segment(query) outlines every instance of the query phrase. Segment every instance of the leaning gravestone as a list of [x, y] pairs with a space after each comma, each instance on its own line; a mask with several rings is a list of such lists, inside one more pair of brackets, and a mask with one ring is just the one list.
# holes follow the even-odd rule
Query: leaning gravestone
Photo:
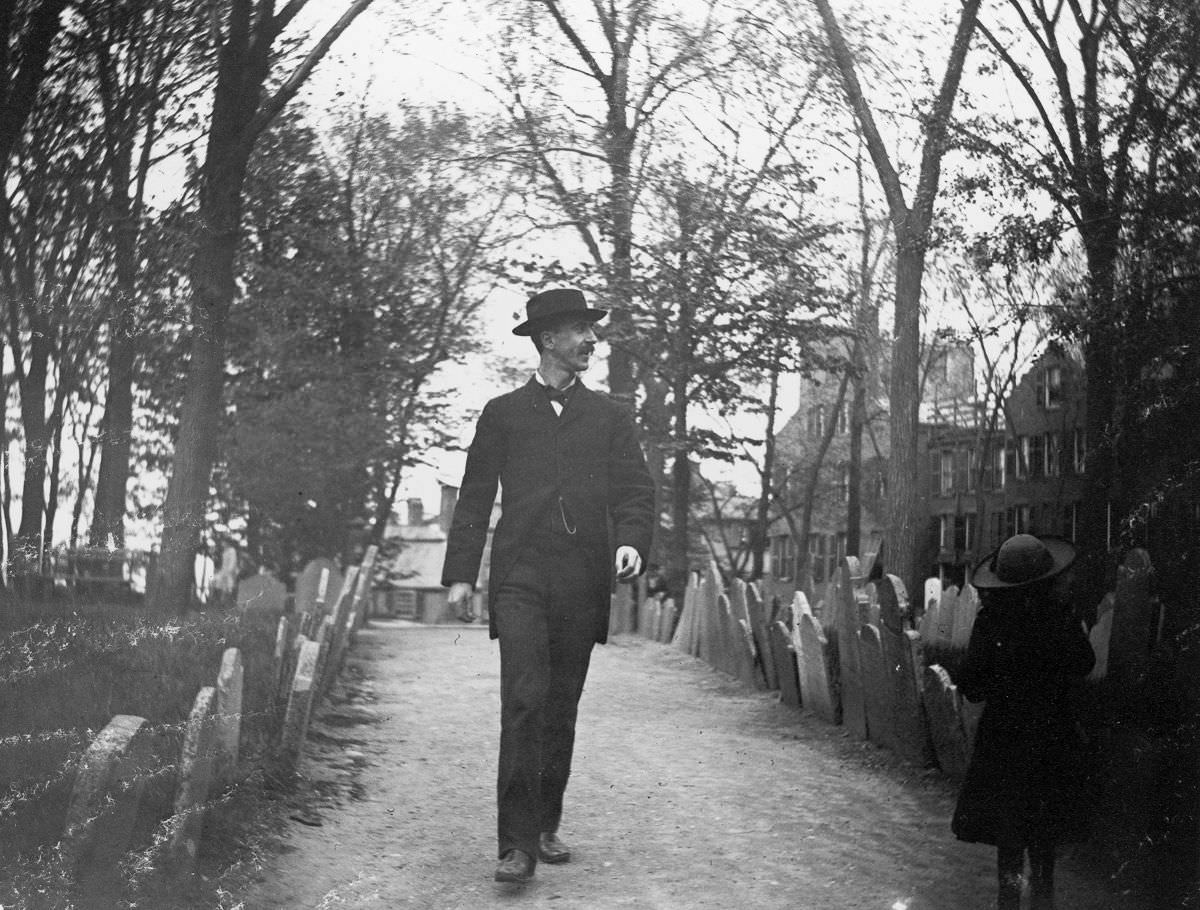
[[925, 669], [922, 693], [936, 760], [940, 769], [951, 777], [962, 778], [965, 774], [969, 757], [966, 733], [963, 724], [961, 699], [947, 672], [940, 665], [934, 664]]
[[216, 777], [218, 781], [229, 780], [238, 765], [242, 714], [244, 670], [241, 652], [236, 648], [227, 648], [223, 654], [216, 687]]
[[936, 634], [936, 644], [941, 647], [951, 647], [954, 640], [956, 619], [958, 610], [959, 589], [952, 585], [943, 590], [938, 609], [938, 622]]
[[774, 670], [774, 663], [769, 656], [769, 647], [767, 639], [767, 629], [766, 608], [758, 585], [748, 585], [746, 591], [746, 603], [756, 651], [767, 690], [778, 689], [778, 682]]
[[286, 586], [269, 574], [261, 573], [244, 579], [238, 584], [236, 597], [238, 609], [250, 612], [283, 612], [287, 595]]
[[655, 638], [661, 621], [661, 605], [656, 597], [650, 597], [644, 601], [638, 615], [637, 632], [645, 638]]
[[342, 574], [333, 560], [323, 557], [319, 557], [308, 562], [296, 580], [294, 594], [294, 612], [327, 613], [332, 609], [333, 603], [342, 585]]
[[670, 644], [673, 633], [677, 612], [674, 600], [668, 597], [663, 602], [661, 606], [659, 628], [656, 639], [659, 643]]
[[170, 851], [177, 872], [189, 875], [194, 872], [203, 830], [205, 808], [211, 783], [215, 746], [215, 721], [216, 691], [214, 687], [203, 687], [198, 693], [188, 720], [182, 752], [170, 842]]
[[318, 641], [302, 639], [300, 643], [299, 655], [289, 697], [282, 736], [282, 752], [286, 761], [293, 765], [298, 760], [307, 731], [312, 705], [317, 667], [321, 647]]
[[981, 605], [977, 590], [969, 584], [960, 589], [956, 604], [956, 613], [953, 626], [953, 636], [950, 643], [952, 647], [960, 649], [967, 648], [976, 617]]
[[1098, 617], [1096, 622], [1089, 632], [1089, 640], [1095, 654], [1095, 664], [1086, 681], [1095, 683], [1106, 678], [1108, 671], [1108, 665], [1114, 616], [1113, 606], [1115, 598], [1111, 592], [1106, 594], [1098, 609]]
[[94, 740], [81, 760], [72, 791], [66, 817], [61, 849], [68, 866], [72, 867], [81, 892], [100, 902], [112, 900], [102, 906], [116, 906], [123, 882], [120, 863], [129, 849], [144, 786], [152, 759], [153, 747], [146, 719], [131, 715], [116, 715]]
[[801, 638], [804, 655], [804, 676], [800, 683], [805, 706], [829, 723], [836, 724], [841, 721], [834, 674], [835, 670], [830, 659], [830, 644], [816, 619], [810, 614], [802, 614], [799, 621]]
[[797, 671], [797, 665], [790, 633], [782, 621], [777, 620], [770, 628], [771, 649], [779, 682], [780, 698], [782, 703], [794, 707], [800, 707], [802, 696]]
[[[838, 650], [840, 694], [843, 722], [851, 734], [860, 739], [866, 739], [869, 731], [866, 708], [861, 646], [858, 631], [861, 624], [859, 616], [859, 606], [851, 586], [846, 584], [833, 608]], [[848, 573], [848, 567], [843, 565], [838, 571]]]
[[903, 583], [896, 575], [885, 575], [876, 586], [879, 599], [882, 625], [879, 631], [885, 670], [889, 673], [893, 701], [892, 712], [894, 748], [905, 759], [923, 766], [929, 763], [932, 757], [921, 697], [924, 663], [919, 633], [902, 627], [907, 597]]
[[858, 633], [867, 728], [870, 740], [880, 746], [895, 750], [895, 719], [893, 682], [884, 658], [880, 630], [872, 624], [862, 624]]
[[748, 586], [743, 580], [735, 578], [729, 587], [729, 601], [732, 620], [733, 646], [736, 657], [735, 664], [739, 678], [749, 685], [761, 688], [765, 685], [766, 679], [765, 672], [760, 673], [758, 666], [758, 655], [748, 601]]
[[1155, 620], [1156, 605], [1151, 594], [1151, 566], [1149, 557], [1144, 549], [1132, 549], [1119, 568], [1114, 600], [1107, 673], [1118, 683], [1140, 683], [1145, 677], [1157, 630]]

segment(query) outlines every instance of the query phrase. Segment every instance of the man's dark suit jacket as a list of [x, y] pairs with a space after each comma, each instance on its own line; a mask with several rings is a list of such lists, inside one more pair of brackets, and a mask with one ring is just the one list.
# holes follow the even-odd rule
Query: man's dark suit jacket
[[[498, 482], [502, 488], [501, 514], [492, 545], [488, 596], [490, 604], [535, 529], [535, 522], [549, 522], [552, 508], [557, 513], [559, 496], [593, 567], [594, 588], [580, 608], [594, 611], [597, 643], [607, 640], [615, 549], [627, 545], [635, 548], [646, 564], [654, 524], [653, 485], [640, 448], [632, 416], [624, 406], [577, 383], [561, 416], [556, 414], [543, 387], [533, 378], [525, 386], [489, 401], [482, 411], [469, 450], [459, 497], [450, 529], [442, 580], [444, 585], [477, 580]], [[498, 637], [494, 614], [491, 610], [490, 637]]]

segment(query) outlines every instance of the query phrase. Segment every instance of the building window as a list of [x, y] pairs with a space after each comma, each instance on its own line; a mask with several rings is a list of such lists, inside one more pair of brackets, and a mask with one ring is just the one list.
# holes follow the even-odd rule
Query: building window
[[1041, 434], [1025, 437], [1027, 441], [1028, 469], [1029, 476], [1033, 478], [1044, 476], [1046, 464], [1045, 465], [1046, 454], [1045, 437]]
[[1061, 366], [1055, 365], [1044, 368], [1037, 378], [1036, 394], [1038, 405], [1044, 409], [1051, 410], [1061, 408], [1063, 400], [1063, 371]]
[[973, 551], [976, 547], [978, 516], [974, 513], [968, 513], [963, 516], [963, 532], [961, 549], [966, 552]]
[[1047, 433], [1045, 439], [1045, 474], [1050, 477], [1060, 476], [1061, 470], [1062, 440], [1062, 435], [1058, 433]]
[[1075, 429], [1073, 432], [1072, 459], [1073, 467], [1075, 473], [1080, 474], [1084, 473], [1086, 466], [1086, 438], [1085, 431], [1081, 429]]
[[1027, 505], [1016, 506], [1009, 511], [1013, 511], [1012, 534], [1030, 533], [1032, 529], [1031, 516], [1031, 508]]
[[1076, 540], [1078, 517], [1078, 503], [1072, 503], [1063, 507], [1062, 513], [1061, 530], [1063, 537], [1072, 542]]
[[837, 424], [836, 431], [839, 434], [846, 434], [849, 430], [849, 414], [851, 405], [850, 402], [844, 401], [837, 410], [836, 415]]
[[827, 564], [828, 555], [826, 535], [816, 533], [809, 536], [809, 563], [814, 585], [823, 583], [828, 579]]
[[782, 580], [790, 579], [793, 575], [795, 566], [795, 552], [792, 539], [789, 535], [781, 535], [773, 538], [771, 554], [772, 564], [772, 575], [776, 578]]
[[1029, 476], [1029, 470], [1031, 462], [1030, 455], [1030, 437], [1026, 435], [1022, 435], [1017, 438], [1015, 474], [1014, 472], [1015, 479], [1023, 479]]
[[1003, 450], [1004, 462], [1002, 480], [1002, 486], [1007, 484], [1009, 479], [1017, 479], [1022, 476], [1018, 469], [1018, 440], [1006, 440]]
[[953, 450], [942, 450], [940, 454], [939, 467], [939, 492], [943, 495], [951, 493], [954, 488], [954, 463], [955, 459]]
[[850, 468], [848, 463], [841, 463], [838, 468], [838, 478], [837, 489], [838, 497], [840, 502], [848, 502], [849, 498], [850, 484]]
[[810, 407], [808, 412], [807, 427], [808, 435], [818, 437], [823, 436], [825, 427], [825, 410], [823, 404], [817, 404]]
[[955, 516], [951, 514], [942, 514], [939, 518], [939, 547], [944, 550], [952, 549], [954, 543], [954, 520]]
[[976, 492], [979, 469], [978, 460], [978, 452], [973, 448], [967, 450], [966, 455], [966, 470], [965, 487], [967, 492]]

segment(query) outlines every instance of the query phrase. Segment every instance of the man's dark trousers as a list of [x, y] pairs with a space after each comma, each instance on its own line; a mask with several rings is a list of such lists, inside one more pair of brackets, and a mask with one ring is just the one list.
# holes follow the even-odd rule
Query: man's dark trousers
[[501, 657], [501, 738], [498, 777], [498, 836], [500, 857], [513, 848], [523, 850], [536, 860], [540, 832], [557, 832], [572, 758], [577, 710], [595, 640], [595, 618], [586, 607], [595, 572], [583, 549], [534, 543], [527, 547], [498, 590], [491, 608], [498, 628]]

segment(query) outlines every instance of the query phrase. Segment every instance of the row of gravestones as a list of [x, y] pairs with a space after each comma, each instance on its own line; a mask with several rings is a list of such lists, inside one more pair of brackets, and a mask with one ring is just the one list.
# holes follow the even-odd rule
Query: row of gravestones
[[678, 612], [674, 600], [669, 598], [648, 597], [643, 603], [638, 615], [637, 632], [646, 638], [662, 643], [667, 643], [671, 640]]
[[[909, 608], [903, 583], [891, 574], [866, 584], [857, 559], [847, 557], [824, 592], [824, 599], [812, 608], [802, 591], [781, 607], [762, 635], [754, 634], [764, 610], [755, 588], [735, 581], [726, 594], [714, 566], [702, 577], [693, 575], [686, 592], [679, 623], [672, 641], [674, 646], [752, 684], [779, 689], [784, 703], [808, 708], [830, 723], [843, 724], [855, 737], [877, 743], [922, 766], [934, 761], [953, 777], [965, 773], [982, 707], [963, 700], [943, 666], [924, 664], [926, 642], [945, 648], [965, 648], [979, 608], [978, 594], [968, 585], [963, 592], [926, 585], [926, 608], [916, 630], [908, 627]], [[1150, 563], [1145, 551], [1135, 550], [1125, 559], [1115, 591], [1104, 598], [1089, 636], [1098, 659], [1091, 680], [1102, 679], [1114, 663], [1132, 675], [1140, 671], [1137, 662], [1149, 654], [1154, 625], [1149, 585]]]
[[[143, 717], [118, 714], [94, 739], [80, 763], [71, 794], [61, 846], [64, 859], [74, 875], [85, 906], [110, 906], [121, 888], [121, 862], [131, 848], [145, 786], [155, 775], [157, 734]], [[293, 602], [304, 609], [280, 616], [273, 660], [272, 708], [282, 716], [278, 752], [283, 764], [293, 767], [298, 760], [313, 707], [330, 688], [365, 613], [376, 547], [369, 547], [361, 566], [350, 568], [344, 579], [329, 560], [317, 565], [298, 587]], [[215, 685], [200, 688], [186, 724], [173, 805], [164, 841], [165, 859], [174, 875], [194, 873], [210, 791], [229, 782], [239, 762], [244, 671], [240, 650], [231, 647], [224, 652]], [[270, 576], [255, 576], [239, 606], [253, 612], [283, 613], [283, 602]], [[327, 598], [331, 591], [339, 591], [332, 603]]]

